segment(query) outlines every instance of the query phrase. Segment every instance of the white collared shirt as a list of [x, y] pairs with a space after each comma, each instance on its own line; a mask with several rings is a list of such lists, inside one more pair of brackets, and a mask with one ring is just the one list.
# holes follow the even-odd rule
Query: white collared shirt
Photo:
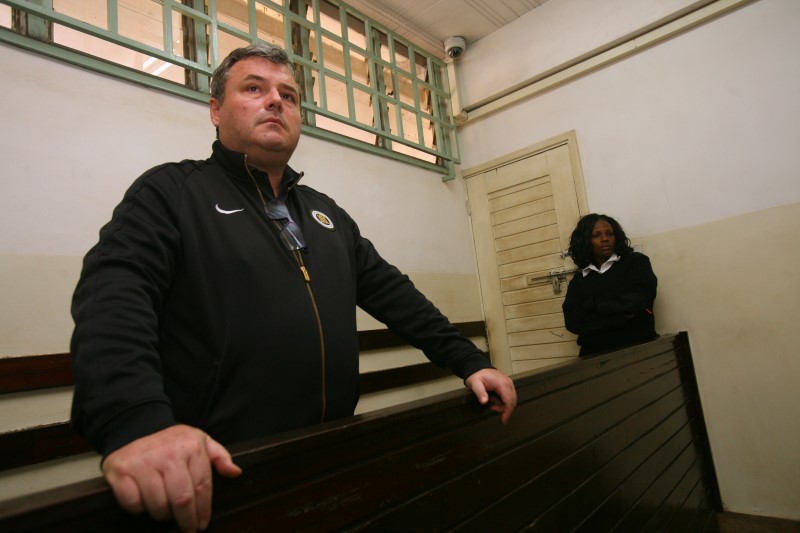
[[582, 269], [582, 274], [584, 278], [593, 270], [601, 274], [602, 274], [609, 270], [613, 264], [622, 258], [615, 253], [613, 253], [606, 262], [601, 265], [600, 268], [596, 267], [592, 262], [586, 267]]

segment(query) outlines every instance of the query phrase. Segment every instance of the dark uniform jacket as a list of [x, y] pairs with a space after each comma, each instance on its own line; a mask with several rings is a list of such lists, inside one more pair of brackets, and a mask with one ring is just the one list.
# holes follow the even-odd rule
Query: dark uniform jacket
[[653, 306], [657, 290], [657, 279], [653, 271], [648, 256], [634, 252], [614, 263], [610, 269], [602, 274], [592, 270], [584, 277], [580, 271], [576, 272], [569, 284], [563, 307], [566, 329], [578, 335], [577, 343], [581, 346], [580, 355], [584, 356], [654, 339], [656, 335]]
[[166, 164], [148, 171], [131, 186], [107, 225], [101, 229], [99, 242], [88, 252], [71, 307], [76, 325], [71, 344], [75, 385], [72, 416], [74, 429], [88, 438], [103, 455], [139, 438], [180, 422], [201, 428], [225, 445], [351, 415], [358, 401], [358, 341], [355, 309], [357, 305], [400, 334], [440, 366], [448, 366], [462, 378], [490, 365], [486, 357], [425, 298], [405, 275], [381, 258], [371, 243], [360, 235], [357, 225], [330, 197], [297, 183], [301, 175], [287, 168], [281, 190], [293, 220], [301, 227], [308, 249], [293, 253], [282, 244], [279, 234], [280, 225], [266, 216], [254, 179], [268, 202], [273, 197], [266, 174], [247, 168], [245, 155], [231, 152], [215, 141], [210, 159]]

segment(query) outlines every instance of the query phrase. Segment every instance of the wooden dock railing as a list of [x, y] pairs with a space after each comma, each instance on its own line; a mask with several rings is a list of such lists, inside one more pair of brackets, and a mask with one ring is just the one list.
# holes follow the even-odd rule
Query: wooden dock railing
[[[464, 390], [238, 446], [231, 451], [245, 472], [235, 480], [215, 478], [214, 515], [208, 531], [588, 531], [717, 531], [716, 515], [720, 501], [693, 370], [687, 335], [683, 333], [586, 360], [564, 364], [541, 372], [515, 376], [520, 404], [507, 426]], [[144, 515], [129, 516], [117, 506], [103, 479], [95, 479], [0, 504], [0, 531], [141, 531], [174, 530], [174, 524], [153, 522]]]

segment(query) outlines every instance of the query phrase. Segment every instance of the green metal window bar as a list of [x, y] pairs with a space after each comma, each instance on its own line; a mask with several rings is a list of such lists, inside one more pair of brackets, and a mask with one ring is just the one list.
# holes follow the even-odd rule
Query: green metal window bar
[[[209, 79], [219, 60], [233, 48], [264, 40], [285, 48], [296, 65], [296, 75], [302, 91], [303, 133], [442, 173], [444, 180], [452, 179], [459, 159], [445, 62], [391, 32], [338, 0], [63, 0], [0, 0], [10, 14], [6, 25], [0, 10], [0, 40], [41, 54], [201, 102], [208, 102]], [[155, 61], [163, 62], [162, 70], [177, 65], [169, 78], [116, 59], [121, 54], [113, 50], [134, 51], [147, 65]], [[66, 45], [57, 35], [70, 33], [97, 45]], [[131, 12], [144, 21], [142, 28], [131, 30]], [[112, 51], [98, 53], [109, 42]], [[161, 33], [157, 38], [147, 33]]]

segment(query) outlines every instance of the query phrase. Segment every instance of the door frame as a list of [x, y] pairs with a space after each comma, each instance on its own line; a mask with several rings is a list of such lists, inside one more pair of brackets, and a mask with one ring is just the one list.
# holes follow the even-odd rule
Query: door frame
[[[474, 217], [470, 204], [469, 188], [466, 184], [467, 180], [523, 159], [538, 155], [566, 144], [568, 150], [579, 213], [582, 217], [590, 212], [588, 203], [575, 130], [564, 133], [478, 165], [462, 170], [461, 175], [465, 182], [465, 190], [470, 218]], [[509, 375], [513, 373], [508, 336], [504, 320], [496, 324], [493, 316], [487, 316], [484, 289], [489, 288], [493, 297], [501, 299], [502, 295], [499, 284], [499, 279], [491, 280], [481, 279], [481, 269], [477, 269], [478, 281], [481, 288], [481, 304], [486, 326], [491, 360], [495, 367]], [[473, 245], [476, 257], [476, 266], [481, 262], [475, 234], [470, 223], [473, 239]]]

